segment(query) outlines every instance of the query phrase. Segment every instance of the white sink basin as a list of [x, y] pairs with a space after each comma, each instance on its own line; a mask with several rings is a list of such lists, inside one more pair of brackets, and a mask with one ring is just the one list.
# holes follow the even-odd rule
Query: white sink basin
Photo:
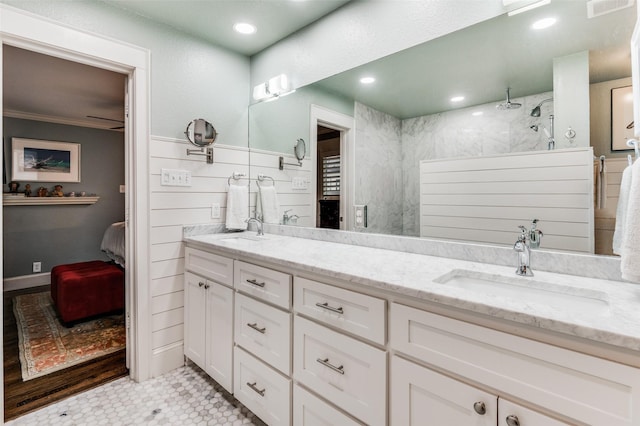
[[263, 235], [251, 234], [240, 233], [236, 234], [228, 234], [230, 235], [223, 234], [224, 236], [217, 239], [217, 241], [231, 242], [250, 241], [266, 241], [278, 238], [278, 237], [273, 235], [267, 234]]
[[480, 294], [489, 299], [502, 298], [509, 299], [528, 305], [533, 305], [575, 313], [607, 314], [609, 310], [609, 303], [607, 294], [596, 290], [584, 289], [517, 276], [512, 277], [465, 270], [456, 269], [434, 280], [434, 282], [453, 287], [459, 288], [476, 294]]

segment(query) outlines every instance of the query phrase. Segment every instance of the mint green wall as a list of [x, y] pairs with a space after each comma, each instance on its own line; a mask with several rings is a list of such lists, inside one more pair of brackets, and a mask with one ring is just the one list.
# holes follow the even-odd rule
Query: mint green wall
[[184, 139], [183, 131], [192, 118], [204, 118], [212, 122], [219, 133], [218, 143], [247, 147], [247, 113], [249, 86], [249, 58], [215, 46], [164, 25], [158, 24], [145, 18], [131, 14], [102, 2], [88, 1], [48, 1], [0, 0], [0, 2], [82, 29], [146, 48], [151, 51], [151, 131], [152, 135]]
[[298, 138], [303, 138], [307, 143], [308, 148], [310, 125], [310, 108], [312, 104], [324, 107], [349, 116], [354, 116], [354, 101], [337, 94], [329, 93], [311, 85], [300, 89], [294, 93], [274, 101], [257, 103], [250, 106], [249, 111], [249, 132], [252, 149], [258, 149], [293, 154], [293, 147]]

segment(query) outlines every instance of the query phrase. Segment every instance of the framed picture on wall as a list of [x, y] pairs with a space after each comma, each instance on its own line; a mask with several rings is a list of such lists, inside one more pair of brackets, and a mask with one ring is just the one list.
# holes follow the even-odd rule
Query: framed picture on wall
[[17, 138], [12, 138], [12, 151], [11, 178], [15, 181], [44, 182], [80, 182], [80, 144], [63, 142]]
[[630, 147], [625, 143], [630, 139], [634, 138], [633, 100], [632, 86], [611, 89], [611, 135], [612, 151], [630, 150]]

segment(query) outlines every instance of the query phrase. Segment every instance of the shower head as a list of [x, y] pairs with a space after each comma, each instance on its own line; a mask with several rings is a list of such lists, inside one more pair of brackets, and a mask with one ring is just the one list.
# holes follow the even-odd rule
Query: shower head
[[531, 110], [530, 115], [530, 116], [535, 117], [540, 117], [541, 113], [541, 105], [547, 102], [549, 102], [553, 100], [553, 98], [549, 98], [542, 101]]
[[510, 94], [510, 88], [507, 88], [506, 92], [507, 92], [506, 102], [496, 105], [497, 110], [507, 110], [520, 108], [523, 104], [512, 102], [511, 103]]

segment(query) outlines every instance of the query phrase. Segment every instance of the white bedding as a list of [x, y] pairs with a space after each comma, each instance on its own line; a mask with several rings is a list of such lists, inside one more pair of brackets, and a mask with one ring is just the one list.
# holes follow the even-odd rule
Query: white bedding
[[102, 241], [100, 249], [113, 261], [124, 268], [125, 266], [125, 222], [115, 222], [105, 232]]

